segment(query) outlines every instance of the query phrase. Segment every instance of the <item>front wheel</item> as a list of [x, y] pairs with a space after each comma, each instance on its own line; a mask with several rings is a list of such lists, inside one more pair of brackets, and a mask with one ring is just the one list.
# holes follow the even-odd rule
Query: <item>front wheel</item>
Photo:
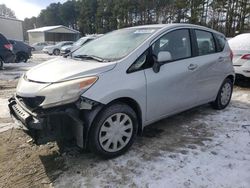
[[221, 86], [221, 87], [217, 95], [216, 101], [212, 102], [212, 107], [216, 109], [221, 110], [227, 107], [230, 102], [233, 90], [233, 83], [231, 79], [227, 78], [228, 79], [225, 79]]
[[132, 108], [125, 104], [121, 103], [117, 103], [110, 106], [103, 110], [97, 117], [92, 126], [93, 126], [90, 132], [89, 139], [89, 149], [95, 153], [105, 158], [112, 158], [118, 156], [122, 154], [129, 149], [129, 147], [133, 144], [137, 131], [138, 124], [137, 122], [137, 118], [136, 114]]
[[53, 52], [53, 54], [57, 56], [60, 55], [60, 50], [59, 49], [55, 49]]

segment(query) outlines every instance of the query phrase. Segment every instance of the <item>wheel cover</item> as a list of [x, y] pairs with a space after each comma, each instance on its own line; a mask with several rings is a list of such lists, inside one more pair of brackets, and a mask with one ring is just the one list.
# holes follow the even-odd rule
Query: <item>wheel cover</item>
[[54, 52], [55, 55], [59, 55], [60, 53], [60, 52], [57, 48]]
[[20, 62], [26, 61], [25, 60], [25, 56], [23, 55], [19, 55], [17, 59], [19, 63]]
[[231, 84], [227, 83], [226, 82], [222, 88], [221, 95], [221, 103], [222, 105], [226, 105], [229, 101], [231, 96], [232, 89]]
[[108, 117], [102, 125], [100, 129], [99, 136], [99, 142], [103, 150], [107, 151], [108, 152], [116, 152], [122, 149], [128, 144], [132, 137], [133, 133], [133, 124], [131, 119], [127, 114], [123, 113], [116, 113], [109, 117]]

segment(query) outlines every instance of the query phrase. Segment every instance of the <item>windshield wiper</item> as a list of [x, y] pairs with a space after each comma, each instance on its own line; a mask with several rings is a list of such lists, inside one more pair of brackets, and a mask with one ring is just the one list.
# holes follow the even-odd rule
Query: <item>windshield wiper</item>
[[108, 62], [108, 61], [100, 57], [92, 55], [75, 55], [77, 56], [73, 56], [73, 58], [87, 59], [91, 59], [95, 60], [99, 62]]

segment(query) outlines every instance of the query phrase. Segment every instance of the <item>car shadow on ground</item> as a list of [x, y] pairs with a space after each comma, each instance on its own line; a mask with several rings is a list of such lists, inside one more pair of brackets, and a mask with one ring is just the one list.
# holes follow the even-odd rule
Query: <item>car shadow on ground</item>
[[250, 78], [237, 78], [239, 79], [236, 78], [235, 82], [235, 86], [238, 86], [244, 88], [250, 88]]

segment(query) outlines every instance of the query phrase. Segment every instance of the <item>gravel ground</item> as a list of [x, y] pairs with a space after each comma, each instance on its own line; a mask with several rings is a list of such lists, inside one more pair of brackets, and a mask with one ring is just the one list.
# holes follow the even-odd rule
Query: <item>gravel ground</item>
[[225, 110], [219, 111], [211, 109], [209, 105], [204, 105], [163, 120], [147, 127], [142, 137], [138, 137], [132, 148], [125, 155], [109, 160], [103, 160], [90, 153], [73, 148], [65, 153], [59, 153], [58, 148], [54, 142], [43, 146], [37, 146], [32, 143], [29, 136], [17, 128], [18, 122], [14, 122], [8, 113], [7, 100], [12, 94], [17, 83], [17, 77], [32, 66], [52, 57], [42, 54], [35, 54], [28, 64], [7, 64], [4, 71], [0, 72], [0, 187], [106, 187], [205, 187], [250, 188], [250, 90], [250, 86], [240, 87], [235, 87], [231, 104]]

